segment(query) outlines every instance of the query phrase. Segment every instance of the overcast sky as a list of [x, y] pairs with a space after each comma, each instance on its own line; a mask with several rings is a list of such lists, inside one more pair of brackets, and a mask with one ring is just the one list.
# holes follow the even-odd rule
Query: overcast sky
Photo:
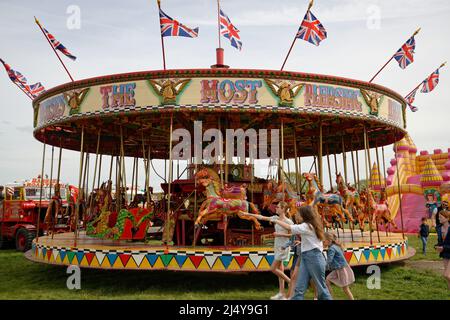
[[[30, 83], [41, 81], [46, 89], [70, 81], [32, 17], [37, 16], [43, 25], [78, 58], [75, 62], [62, 57], [76, 80], [109, 74], [162, 68], [158, 13], [156, 0], [139, 0], [121, 1], [111, 0], [91, 1], [85, 0], [9, 1], [1, 0], [0, 5], [0, 58], [25, 75]], [[327, 29], [328, 37], [318, 48], [304, 41], [297, 41], [284, 70], [336, 75], [367, 81], [411, 35], [419, 26], [423, 29], [416, 38], [415, 62], [405, 70], [400, 69], [394, 60], [374, 82], [388, 87], [404, 96], [440, 65], [450, 57], [450, 43], [447, 38], [450, 27], [450, 2], [446, 0], [316, 0], [312, 11]], [[225, 63], [235, 68], [279, 69], [306, 10], [309, 0], [221, 0], [222, 8], [239, 30], [243, 44], [242, 51], [235, 50], [223, 38], [222, 45], [225, 49]], [[0, 72], [0, 184], [33, 177], [40, 173], [42, 146], [32, 135], [32, 103], [9, 79], [2, 68]], [[162, 0], [162, 7], [165, 12], [188, 26], [200, 28], [198, 39], [165, 38], [167, 68], [206, 68], [214, 63], [217, 44], [216, 0]], [[440, 85], [432, 92], [427, 94], [418, 93], [416, 101], [419, 111], [407, 114], [408, 131], [419, 150], [450, 149], [449, 109], [450, 92], [449, 67], [441, 69]], [[66, 151], [63, 157], [62, 180], [77, 184], [79, 154]], [[71, 22], [72, 13], [66, 13], [71, 5], [80, 9], [81, 28], [68, 28], [67, 21]], [[267, 166], [260, 165], [256, 172], [264, 177]], [[388, 160], [392, 157], [391, 146], [386, 149]], [[159, 181], [154, 179], [151, 184], [158, 189]], [[47, 169], [51, 151], [47, 148]]]

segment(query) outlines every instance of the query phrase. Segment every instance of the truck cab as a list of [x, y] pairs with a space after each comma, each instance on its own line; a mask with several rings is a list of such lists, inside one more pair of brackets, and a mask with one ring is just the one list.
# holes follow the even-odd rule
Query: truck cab
[[[44, 218], [48, 207], [54, 193], [54, 185], [56, 181], [51, 182], [44, 178], [41, 195], [41, 183], [39, 178], [21, 183], [16, 183], [0, 186], [0, 248], [8, 246], [9, 243], [14, 243], [17, 250], [22, 251], [30, 250], [32, 241], [37, 234], [37, 229], [39, 224], [39, 234], [42, 235], [46, 233], [48, 228], [44, 222]], [[69, 192], [69, 188], [65, 185], [61, 185], [60, 191], [62, 202], [62, 212], [57, 215], [54, 228], [68, 230], [68, 223], [63, 218], [64, 207], [67, 206]]]

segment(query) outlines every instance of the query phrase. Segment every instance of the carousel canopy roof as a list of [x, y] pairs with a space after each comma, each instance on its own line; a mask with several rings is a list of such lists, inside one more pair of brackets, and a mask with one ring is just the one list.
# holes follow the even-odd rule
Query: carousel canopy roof
[[34, 115], [34, 135], [39, 141], [73, 150], [81, 150], [81, 133], [84, 128], [84, 150], [91, 153], [96, 152], [98, 138], [100, 134], [99, 153], [119, 155], [122, 135], [125, 155], [141, 157], [151, 149], [151, 158], [169, 159], [170, 122], [173, 116], [173, 130], [180, 128], [187, 129], [194, 138], [194, 121], [202, 121], [202, 132], [212, 128], [242, 130], [280, 129], [283, 122], [284, 158], [295, 157], [294, 143], [297, 143], [297, 156], [318, 155], [320, 125], [323, 133], [323, 154], [332, 154], [346, 151], [364, 149], [363, 132], [366, 127], [370, 147], [387, 145], [399, 140], [406, 134], [405, 101], [398, 93], [382, 86], [366, 82], [338, 77], [285, 71], [226, 69], [190, 69], [140, 72], [97, 77], [64, 84], [48, 90], [33, 101]]

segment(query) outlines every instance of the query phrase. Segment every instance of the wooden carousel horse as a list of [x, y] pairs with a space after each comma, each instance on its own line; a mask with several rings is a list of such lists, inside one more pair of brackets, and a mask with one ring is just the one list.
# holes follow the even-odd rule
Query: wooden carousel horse
[[355, 218], [359, 226], [361, 233], [364, 231], [366, 223], [370, 223], [370, 216], [369, 218], [370, 212], [366, 209], [369, 207], [367, 194], [366, 190], [362, 190], [360, 194], [359, 193], [360, 199], [360, 206], [356, 207], [355, 208], [355, 212], [356, 214]]
[[349, 211], [353, 218], [357, 221], [360, 226], [360, 230], [364, 230], [364, 222], [365, 217], [364, 210], [359, 192], [348, 184], [345, 184], [341, 173], [337, 173], [336, 182], [338, 186], [338, 190], [340, 194], [343, 198], [345, 202], [345, 208]]
[[284, 183], [284, 189], [282, 182], [278, 183], [272, 180], [270, 180], [264, 187], [264, 197], [263, 208], [265, 209], [269, 208], [272, 204], [284, 200], [288, 204], [289, 208], [289, 219], [297, 212], [297, 207], [302, 206], [307, 204], [307, 201], [297, 194], [288, 183]]
[[99, 209], [99, 215], [86, 225], [91, 226], [91, 228], [86, 233], [94, 233], [96, 234], [104, 232], [108, 228], [109, 218], [111, 214], [110, 205], [110, 197], [108, 197], [108, 191], [102, 188], [98, 190], [97, 195], [97, 205]]
[[57, 218], [61, 211], [62, 207], [62, 200], [60, 194], [60, 186], [59, 184], [55, 184], [54, 189], [54, 194], [51, 199], [48, 205], [48, 206], [44, 220], [44, 222], [47, 226], [47, 232], [49, 233], [53, 233], [53, 228], [57, 223]]
[[224, 198], [220, 189], [219, 177], [216, 172], [208, 168], [204, 168], [197, 173], [195, 177], [203, 187], [204, 185], [207, 198], [200, 207], [199, 213], [195, 223], [196, 226], [203, 224], [208, 220], [214, 217], [218, 218], [225, 215], [232, 215], [237, 214], [239, 218], [252, 221], [257, 230], [263, 229], [257, 219], [252, 216], [247, 216], [244, 214], [249, 213], [249, 208], [255, 213], [259, 214], [259, 211], [254, 204], [244, 199], [228, 198]]
[[344, 208], [344, 203], [343, 199], [340, 195], [332, 193], [327, 194], [323, 192], [323, 189], [315, 174], [311, 173], [304, 173], [303, 175], [307, 182], [309, 186], [309, 190], [314, 190], [314, 197], [311, 206], [316, 207], [323, 218], [322, 220], [325, 220], [325, 214], [329, 217], [333, 218], [340, 224], [347, 220], [353, 222], [353, 218], [350, 214], [347, 209]]
[[373, 210], [372, 219], [371, 218], [372, 231], [376, 229], [377, 225], [382, 224], [385, 228], [389, 225], [392, 225], [397, 230], [397, 226], [391, 216], [391, 213], [387, 204], [386, 194], [384, 190], [381, 191], [380, 201], [376, 202], [370, 189], [367, 190], [367, 195], [369, 208]]

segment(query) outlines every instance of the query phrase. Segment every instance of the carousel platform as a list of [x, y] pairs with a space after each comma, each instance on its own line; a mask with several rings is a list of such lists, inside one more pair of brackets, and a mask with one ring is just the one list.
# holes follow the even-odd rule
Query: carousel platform
[[[26, 253], [26, 257], [35, 262], [62, 266], [75, 265], [86, 268], [134, 270], [162, 270], [185, 271], [218, 272], [248, 272], [269, 271], [274, 255], [272, 246], [223, 247], [191, 246], [163, 246], [151, 245], [140, 242], [128, 242], [96, 239], [86, 236], [82, 231], [77, 241], [78, 246], [74, 247], [74, 233], [67, 233], [55, 234], [53, 239], [49, 236], [40, 237], [38, 241], [34, 240], [31, 250]], [[380, 234], [380, 243], [375, 231], [372, 235], [373, 242], [371, 246], [369, 233], [354, 232], [352, 242], [350, 231], [346, 230], [345, 234], [340, 233], [340, 238], [345, 248], [344, 254], [350, 265], [355, 266], [389, 263], [407, 259], [414, 255], [415, 251], [408, 246], [408, 239], [397, 233]], [[293, 257], [285, 264], [290, 267]]]

